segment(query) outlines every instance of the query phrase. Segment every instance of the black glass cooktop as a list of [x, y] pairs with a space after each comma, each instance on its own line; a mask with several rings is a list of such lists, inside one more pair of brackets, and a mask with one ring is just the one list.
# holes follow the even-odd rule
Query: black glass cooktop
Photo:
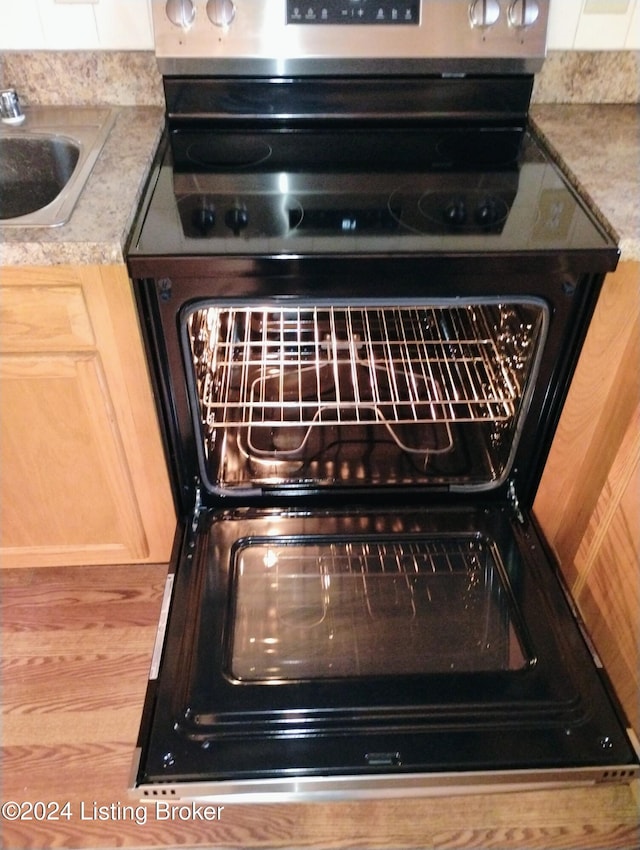
[[173, 131], [133, 239], [130, 253], [135, 256], [224, 254], [229, 255], [401, 252], [472, 253], [496, 252], [587, 251], [613, 247], [613, 243], [594, 220], [545, 151], [530, 134], [516, 129], [459, 131], [407, 129], [329, 130], [319, 131], [223, 132]]

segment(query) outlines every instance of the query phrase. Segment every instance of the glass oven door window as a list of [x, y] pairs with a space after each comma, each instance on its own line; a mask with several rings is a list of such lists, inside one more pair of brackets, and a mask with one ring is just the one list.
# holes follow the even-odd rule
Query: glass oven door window
[[465, 672], [518, 671], [533, 662], [523, 640], [519, 616], [496, 545], [482, 534], [397, 541], [377, 538], [339, 540], [324, 538], [296, 542], [274, 539], [250, 539], [242, 542], [233, 556], [233, 618], [227, 675], [239, 682], [274, 682], [307, 679]]

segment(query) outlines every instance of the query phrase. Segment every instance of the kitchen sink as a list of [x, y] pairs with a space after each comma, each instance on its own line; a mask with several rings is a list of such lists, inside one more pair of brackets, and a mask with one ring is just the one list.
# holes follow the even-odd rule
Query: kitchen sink
[[24, 216], [44, 208], [57, 198], [72, 177], [80, 156], [80, 147], [71, 140], [59, 137], [17, 136], [6, 138], [0, 138], [0, 183], [2, 190], [0, 197], [0, 219], [5, 220]]
[[107, 107], [34, 107], [25, 108], [26, 119], [20, 126], [0, 126], [0, 227], [50, 227], [62, 225], [68, 221], [108, 136], [115, 119], [115, 111]]

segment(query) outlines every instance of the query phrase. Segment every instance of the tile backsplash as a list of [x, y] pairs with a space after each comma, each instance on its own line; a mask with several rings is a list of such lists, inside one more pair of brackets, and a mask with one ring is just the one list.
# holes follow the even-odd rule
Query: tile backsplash
[[150, 0], [17, 0], [11, 3], [3, 2], [2, 25], [0, 29], [0, 50], [144, 50], [153, 48]]
[[[15, 0], [11, 3], [4, 1], [2, 11], [2, 25], [0, 29], [0, 50], [148, 50], [153, 48], [150, 0]], [[551, 5], [548, 40], [549, 50], [578, 50], [583, 51], [640, 50], [640, 0], [552, 0]]]
[[550, 50], [580, 50], [584, 51], [635, 50], [640, 49], [640, 0], [551, 0], [549, 25], [547, 42]]

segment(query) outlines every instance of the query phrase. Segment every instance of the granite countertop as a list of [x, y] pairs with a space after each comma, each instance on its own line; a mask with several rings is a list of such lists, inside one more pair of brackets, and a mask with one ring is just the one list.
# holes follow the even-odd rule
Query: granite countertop
[[[2, 264], [7, 265], [95, 264], [124, 262], [124, 248], [163, 127], [163, 109], [155, 106], [119, 107], [116, 122], [69, 222], [60, 228], [0, 229]], [[640, 261], [640, 111], [638, 105], [538, 104], [532, 106], [531, 117], [534, 128], [558, 158], [572, 183], [579, 188], [602, 223], [621, 246], [622, 259]]]
[[0, 228], [0, 259], [3, 265], [54, 265], [111, 264], [124, 262], [124, 248], [145, 183], [164, 125], [164, 113], [162, 108], [154, 106], [116, 107], [118, 116], [68, 223], [59, 227]]
[[571, 183], [580, 190], [601, 222], [619, 244], [622, 260], [640, 261], [640, 105], [586, 104], [546, 104], [532, 106], [531, 119], [535, 129], [560, 162]]

